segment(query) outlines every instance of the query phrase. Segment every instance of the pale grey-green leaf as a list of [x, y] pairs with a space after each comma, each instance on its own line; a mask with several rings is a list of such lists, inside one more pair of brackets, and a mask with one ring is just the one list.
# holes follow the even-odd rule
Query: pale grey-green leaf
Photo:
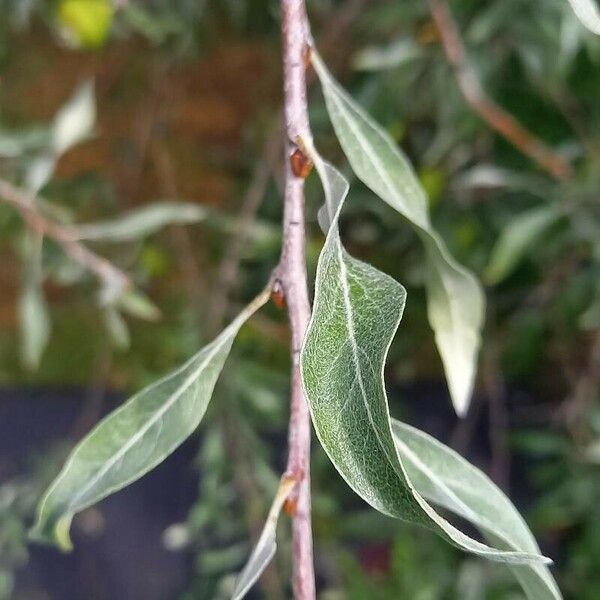
[[335, 168], [323, 161], [308, 141], [304, 141], [323, 182], [331, 225], [317, 267], [313, 312], [301, 354], [301, 369], [304, 388], [316, 432], [325, 450], [338, 470], [356, 493], [384, 514], [427, 526], [466, 551], [500, 561], [520, 563], [544, 559], [535, 553], [499, 550], [470, 538], [441, 517], [414, 488], [399, 456], [393, 436], [383, 377], [385, 357], [402, 315], [406, 294], [404, 288], [393, 279], [371, 266], [352, 258], [341, 245], [338, 228], [338, 218], [348, 187], [347, 182]]
[[38, 368], [41, 358], [49, 340], [51, 328], [50, 318], [42, 287], [42, 250], [43, 238], [27, 234], [25, 250], [25, 267], [23, 271], [24, 280], [19, 305], [19, 314], [21, 341], [21, 355], [25, 367], [33, 371]]
[[600, 35], [600, 11], [596, 2], [596, 0], [569, 0], [573, 10], [579, 19], [584, 25], [588, 29], [594, 33]]
[[33, 160], [28, 166], [25, 173], [25, 187], [34, 195], [38, 194], [43, 187], [49, 182], [54, 173], [56, 165], [56, 158], [54, 154], [50, 153], [44, 153]]
[[189, 203], [179, 202], [160, 202], [145, 206], [122, 215], [117, 219], [79, 225], [71, 229], [78, 239], [89, 241], [116, 242], [125, 242], [135, 240], [149, 235], [170, 224], [180, 224], [197, 222], [203, 220], [206, 216], [206, 211], [200, 206]]
[[278, 489], [259, 539], [247, 563], [237, 579], [234, 591], [232, 595], [232, 600], [241, 600], [253, 586], [271, 561], [276, 551], [276, 536], [277, 524], [281, 510], [285, 501], [291, 492], [295, 484], [295, 480], [284, 476], [281, 480]]
[[137, 318], [148, 321], [157, 321], [161, 316], [161, 311], [148, 297], [141, 293], [136, 291], [127, 291], [119, 297], [118, 302], [119, 307], [125, 312]]
[[541, 206], [517, 215], [504, 227], [492, 251], [490, 259], [484, 274], [485, 281], [491, 284], [496, 284], [507, 277], [519, 263], [527, 252], [541, 237], [564, 213], [560, 206], [553, 204]]
[[69, 101], [59, 110], [54, 119], [52, 130], [52, 152], [58, 156], [70, 148], [86, 139], [92, 132], [96, 118], [96, 108], [93, 81], [84, 81], [77, 89]]
[[429, 219], [427, 198], [408, 161], [387, 133], [366, 114], [332, 77], [317, 53], [313, 51], [313, 63], [322, 85], [328, 111], [338, 139], [355, 173], [370, 189], [407, 219], [417, 232], [426, 249], [428, 275], [427, 280], [428, 316], [436, 337], [436, 341], [442, 360], [454, 406], [458, 414], [463, 415], [468, 407], [474, 383], [485, 303], [483, 292], [475, 277], [452, 258], [443, 241], [432, 227]]
[[20, 308], [19, 312], [23, 363], [29, 370], [36, 370], [49, 340], [51, 326], [46, 304], [41, 287], [38, 282], [25, 282], [20, 301]]
[[[539, 548], [527, 525], [505, 494], [483, 473], [454, 451], [427, 434], [396, 420], [391, 421], [397, 448], [409, 478], [417, 491], [428, 500], [451, 511], [475, 525], [491, 543], [509, 550], [539, 554]], [[530, 600], [559, 600], [562, 596], [548, 568], [539, 562], [526, 565], [509, 565]]]
[[213, 341], [175, 371], [142, 390], [98, 424], [94, 430], [78, 444], [71, 454], [61, 472], [48, 489], [38, 508], [37, 521], [32, 533], [34, 539], [56, 544], [65, 550], [71, 547], [69, 535], [70, 523], [74, 515], [139, 478], [161, 462], [196, 429], [206, 410], [218, 377], [238, 331], [245, 321], [268, 300], [269, 292], [265, 290]]
[[120, 313], [114, 306], [110, 305], [104, 309], [103, 314], [105, 326], [109, 337], [113, 347], [119, 350], [127, 350], [130, 346], [130, 334], [128, 326], [123, 317]]

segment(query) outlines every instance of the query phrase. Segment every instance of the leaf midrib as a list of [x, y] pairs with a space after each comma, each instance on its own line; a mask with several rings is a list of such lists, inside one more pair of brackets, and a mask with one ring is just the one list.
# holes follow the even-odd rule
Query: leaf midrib
[[350, 294], [348, 282], [347, 269], [344, 259], [342, 247], [336, 225], [335, 236], [336, 251], [340, 265], [341, 279], [342, 288], [348, 334], [350, 340], [354, 365], [357, 373], [357, 379], [361, 393], [361, 397], [371, 426], [375, 434], [378, 444], [386, 457], [391, 462], [386, 446], [380, 436], [379, 431], [375, 424], [374, 419], [368, 401], [363, 379], [359, 356], [359, 349], [354, 328], [352, 307], [350, 301]]
[[[78, 492], [73, 497], [67, 506], [64, 512], [70, 514], [75, 508], [79, 500], [102, 479], [103, 476], [132, 448], [137, 444], [153, 425], [157, 423], [179, 399], [184, 392], [186, 391], [205, 369], [210, 361], [224, 345], [224, 341], [215, 344], [214, 348], [207, 355], [205, 359], [185, 380], [181, 386], [165, 404], [161, 406], [127, 442], [114, 454], [110, 457], [91, 480]], [[65, 465], [65, 474], [66, 472], [69, 465]], [[62, 480], [58, 479], [54, 487]], [[228, 336], [224, 336], [223, 340], [229, 339]]]

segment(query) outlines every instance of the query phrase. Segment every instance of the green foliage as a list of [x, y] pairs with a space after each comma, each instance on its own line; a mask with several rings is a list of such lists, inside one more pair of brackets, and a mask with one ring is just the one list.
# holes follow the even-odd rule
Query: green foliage
[[443, 362], [454, 406], [459, 415], [464, 415], [468, 407], [474, 383], [485, 301], [483, 293], [474, 277], [451, 257], [443, 241], [432, 227], [427, 210], [427, 199], [410, 165], [389, 136], [361, 110], [333, 79], [316, 53], [313, 60], [323, 86], [329, 114], [341, 145], [357, 176], [382, 199], [404, 216], [415, 229], [425, 246], [427, 261], [428, 314]]
[[[397, 422], [392, 427], [382, 377], [385, 355], [402, 315], [406, 294], [404, 289], [392, 279], [372, 267], [350, 257], [341, 245], [337, 222], [349, 187], [340, 173], [313, 152], [314, 160], [326, 193], [326, 207], [331, 224], [317, 270], [313, 314], [306, 338], [301, 361], [304, 385], [316, 432], [329, 457], [353, 490], [384, 514], [426, 525], [462, 549], [492, 559], [518, 564], [534, 560], [539, 549], [514, 509], [497, 489], [472, 467], [467, 467], [441, 446], [433, 446], [426, 436], [419, 438], [414, 431]], [[436, 513], [420, 493], [424, 490], [428, 497], [472, 521], [491, 534], [490, 539], [510, 551], [495, 550], [469, 538]], [[517, 573], [530, 598], [561, 597], [548, 571], [541, 567], [517, 567]], [[453, 484], [462, 489], [466, 500], [470, 495], [466, 487], [482, 495], [468, 506], [451, 491]], [[501, 522], [499, 513], [508, 512], [508, 518]], [[413, 465], [412, 473], [407, 470], [406, 461]], [[440, 477], [442, 473], [451, 483], [444, 483]], [[416, 472], [419, 485], [410, 476]]]
[[[497, 546], [535, 554], [541, 551], [523, 519], [508, 499], [493, 482], [459, 455], [430, 436], [395, 419], [391, 424], [399, 455], [403, 460], [407, 473], [416, 489], [426, 498], [462, 517], [480, 529], [489, 541]], [[512, 570], [531, 600], [562, 597], [547, 567], [537, 562], [526, 565], [510, 565]]]
[[[388, 202], [408, 218], [425, 216], [435, 238], [433, 247], [394, 221], [365, 188], [355, 184], [341, 225], [345, 243], [354, 255], [382, 267], [405, 284], [409, 299], [400, 337], [390, 350], [388, 373], [391, 411], [400, 415], [415, 408], [410, 396], [397, 401], [397, 382], [440, 376], [425, 312], [424, 284], [431, 314], [432, 283], [427, 281], [440, 242], [444, 274], [456, 258], [487, 282], [488, 323], [484, 328], [477, 310], [467, 315], [477, 324], [462, 361], [464, 373], [475, 365], [479, 335], [501, 354], [502, 376], [526, 389], [509, 406], [511, 443], [506, 450], [518, 457], [516, 497], [545, 550], [558, 561], [553, 570], [566, 597], [590, 600], [600, 596], [598, 533], [597, 392], [592, 349], [600, 321], [600, 220], [597, 206], [600, 45], [564, 0], [482, 2], [450, 2], [474, 67], [486, 91], [532, 131], [574, 165], [573, 178], [554, 182], [473, 114], [457, 87], [423, 3], [368, 2], [338, 52], [345, 65], [323, 53], [352, 96], [330, 79], [325, 82], [326, 101], [343, 150], [360, 179], [386, 200], [389, 192], [370, 161], [362, 165], [346, 129], [349, 114], [365, 126], [372, 122], [360, 104], [382, 124], [369, 144], [391, 149], [392, 176], [401, 172], [412, 187], [415, 206], [396, 194]], [[103, 137], [117, 121], [107, 108], [110, 99], [161, 86], [145, 75], [171, 65], [184, 71], [187, 60], [202, 74], [216, 52], [218, 75], [258, 45], [270, 65], [278, 65], [278, 15], [272, 2], [129, 1], [121, 11], [106, 10], [112, 3], [3, 0], [0, 11], [0, 69], [8, 68], [0, 99], [0, 152], [2, 176], [41, 193], [39, 210], [88, 239], [93, 248], [130, 272], [136, 288], [104, 302], [93, 294], [90, 277], [48, 239], [38, 248], [9, 208], [0, 207], [3, 267], [15, 254], [25, 259], [19, 271], [22, 325], [3, 327], [0, 343], [1, 377], [8, 383], [82, 383], [100, 376], [120, 387], [142, 388], [194, 352], [213, 335], [207, 311], [216, 263], [238, 226], [234, 215], [260, 149], [265, 116], [276, 113], [279, 94], [260, 93], [262, 108], [244, 107], [240, 137], [231, 145], [197, 141], [191, 153], [168, 136], [174, 121], [181, 132], [192, 120], [179, 122], [162, 95], [150, 145], [173, 152], [176, 164], [192, 163], [201, 179], [209, 170], [228, 173], [226, 205], [210, 193], [180, 197], [211, 204], [211, 208], [179, 202], [180, 194], [156, 188], [151, 158], [139, 171], [152, 179], [152, 190], [131, 197], [131, 188], [117, 185], [106, 161], [72, 177], [70, 165], [92, 134]], [[212, 427], [203, 434], [198, 458], [204, 485], [187, 522], [174, 524], [172, 543], [196, 553], [196, 576], [186, 598], [229, 598], [249, 550], [247, 527], [264, 519], [277, 481], [278, 455], [270, 440], [285, 427], [288, 365], [278, 319], [268, 312], [252, 331], [242, 330], [210, 412]], [[377, 515], [360, 512], [318, 449], [313, 464], [316, 544], [323, 567], [323, 597], [500, 600], [522, 597], [505, 568], [461, 556], [437, 537]], [[438, 443], [415, 432], [414, 440], [431, 442], [432, 455], [421, 448], [423, 462], [439, 451], [447, 474], [448, 461], [495, 499], [489, 513], [477, 513], [464, 496], [449, 494], [446, 479], [434, 486], [405, 454], [402, 459], [410, 480], [426, 499], [468, 519], [486, 534], [486, 516], [501, 507], [513, 515], [495, 486]], [[14, 570], [25, 561], [24, 534], [37, 493], [8, 481], [0, 487], [0, 592], [10, 597]], [[244, 252], [235, 298], [249, 298], [266, 279], [279, 249], [280, 198], [272, 185]], [[11, 103], [10, 88], [20, 89], [14, 69], [28, 53], [40, 67], [19, 69], [22, 79], [49, 79], [64, 101], [76, 80], [96, 61], [105, 65], [98, 98], [103, 117], [98, 127], [91, 86], [84, 84], [48, 126], [34, 122], [32, 106], [57, 107], [47, 87], [36, 102]], [[201, 265], [200, 301], [188, 288], [184, 255], [163, 227], [182, 222], [201, 223], [190, 250]], [[71, 51], [72, 73], [63, 80], [61, 66], [49, 68], [41, 57], [62, 40], [87, 51]], [[371, 538], [392, 551], [389, 564], [374, 574], [359, 557]], [[310, 181], [308, 198], [309, 262], [314, 267], [322, 239], [314, 226], [317, 198]], [[237, 483], [230, 428], [244, 450], [243, 465], [258, 494], [248, 496]], [[327, 29], [339, 3], [311, 2], [315, 34]], [[287, 529], [281, 526], [277, 569], [285, 580], [289, 572]], [[596, 4], [569, 0], [589, 29], [596, 27]], [[516, 567], [526, 576], [556, 593], [542, 565]], [[137, 168], [126, 131], [112, 143]], [[526, 532], [507, 549], [538, 553]], [[327, 114], [315, 96], [310, 117], [319, 129]], [[458, 372], [446, 364], [461, 357], [438, 344], [449, 379]], [[191, 78], [168, 89], [186, 88], [190, 97], [206, 86]], [[429, 207], [403, 154], [414, 164], [431, 199]], [[323, 132], [317, 143], [335, 158], [336, 142]], [[279, 69], [257, 70], [254, 78], [278, 81]], [[108, 59], [122, 52], [132, 68]], [[99, 358], [108, 356], [109, 368], [98, 375]], [[60, 137], [55, 133], [64, 115], [70, 115]], [[270, 557], [273, 528], [267, 527], [269, 552], [258, 555]], [[135, 115], [151, 112], [141, 99]], [[443, 308], [456, 294], [438, 296]], [[184, 172], [177, 180], [181, 185], [193, 175]], [[478, 382], [488, 386], [488, 372]], [[32, 472], [36, 484], [45, 479]]]
[[141, 391], [101, 422], [75, 449], [68, 459], [62, 471], [51, 485], [39, 506], [37, 522], [32, 532], [34, 539], [55, 544], [65, 551], [71, 549], [69, 530], [72, 518], [77, 513], [137, 479], [161, 462], [195, 430], [205, 413], [218, 377], [240, 327], [268, 298], [268, 292], [263, 292], [212, 342], [201, 350], [180, 368]]

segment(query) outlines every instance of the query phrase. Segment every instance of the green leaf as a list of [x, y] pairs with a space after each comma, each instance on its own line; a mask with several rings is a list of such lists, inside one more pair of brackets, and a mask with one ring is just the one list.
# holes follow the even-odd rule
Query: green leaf
[[499, 238], [492, 251], [490, 259], [485, 271], [484, 277], [485, 281], [491, 284], [495, 284], [506, 278], [515, 268], [527, 252], [541, 237], [564, 213], [560, 206], [554, 205], [545, 205], [519, 214], [506, 225], [502, 231]]
[[131, 340], [128, 326], [120, 312], [113, 306], [110, 305], [103, 310], [104, 322], [108, 335], [113, 347], [118, 350], [125, 350], [129, 349]]
[[136, 480], [160, 463], [196, 429], [206, 410], [218, 377], [238, 331], [247, 319], [267, 301], [269, 294], [268, 288], [260, 294], [215, 340], [201, 350], [181, 367], [136, 394], [123, 405], [100, 422], [92, 432], [78, 444], [71, 454], [61, 472], [48, 489], [38, 508], [36, 525], [31, 533], [33, 538], [44, 542], [57, 544], [63, 551], [71, 548], [69, 530], [72, 517], [77, 513]]
[[76, 226], [73, 230], [78, 239], [89, 241], [116, 242], [127, 242], [147, 236], [170, 224], [178, 224], [198, 222], [206, 218], [206, 212], [202, 207], [190, 203], [178, 202], [159, 202], [150, 204], [122, 215], [117, 219], [104, 221]]
[[161, 315], [161, 311], [148, 297], [137, 291], [127, 291], [118, 298], [118, 305], [123, 311], [139, 319], [150, 321], [156, 321], [160, 319]]
[[348, 183], [336, 169], [322, 160], [313, 148], [307, 147], [322, 180], [331, 224], [317, 267], [313, 312], [301, 354], [301, 369], [304, 388], [316, 432], [325, 450], [338, 470], [353, 490], [370, 504], [384, 514], [427, 526], [455, 545], [474, 554], [505, 562], [523, 563], [546, 560], [531, 553], [494, 549], [467, 536], [440, 516], [415, 489], [399, 456], [393, 435], [383, 379], [384, 364], [388, 349], [401, 318], [405, 303], [406, 292], [399, 283], [373, 267], [351, 257], [341, 245], [338, 228], [339, 213], [348, 189]]
[[579, 19], [585, 27], [594, 33], [600, 35], [600, 11], [595, 0], [569, 0], [573, 10]]
[[21, 341], [21, 351], [23, 363], [27, 369], [33, 371], [37, 370], [43, 353], [47, 346], [50, 337], [51, 325], [50, 319], [42, 288], [42, 277], [41, 254], [43, 239], [39, 237], [35, 239], [27, 235], [27, 249], [24, 272], [24, 282], [19, 305], [19, 310]]
[[[408, 476], [415, 488], [423, 497], [465, 519], [478, 528], [490, 543], [508, 550], [539, 554], [539, 547], [523, 519], [507, 497], [488, 477], [458, 454], [427, 434], [401, 422], [392, 419], [392, 427], [397, 449]], [[530, 600], [561, 599], [561, 594], [547, 567], [539, 563], [531, 563], [527, 565], [509, 565]]]
[[232, 600], [241, 600], [256, 582], [271, 561], [276, 551], [276, 532], [279, 516], [285, 501], [291, 492], [295, 484], [295, 480], [284, 476], [281, 480], [276, 495], [269, 512], [267, 519], [257, 543], [247, 563], [237, 579], [234, 591], [232, 595]]
[[480, 286], [474, 276], [453, 259], [442, 240], [432, 227], [429, 219], [427, 198], [408, 161], [392, 140], [354, 101], [331, 76], [317, 53], [313, 51], [312, 60], [322, 85], [329, 115], [340, 143], [357, 177], [375, 193], [407, 219], [421, 239], [426, 251], [427, 263], [427, 279], [428, 315], [444, 367], [454, 407], [459, 415], [464, 415], [468, 407], [474, 383], [484, 314], [485, 299]]

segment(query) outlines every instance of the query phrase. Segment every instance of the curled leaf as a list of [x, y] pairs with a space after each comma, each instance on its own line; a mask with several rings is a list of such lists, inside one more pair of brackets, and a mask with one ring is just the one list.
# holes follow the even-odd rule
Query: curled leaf
[[247, 563], [237, 579], [234, 591], [232, 595], [232, 600], [241, 600], [256, 582], [265, 569], [271, 561], [276, 551], [276, 532], [279, 516], [285, 501], [291, 492], [295, 484], [295, 480], [284, 476], [281, 480], [278, 489], [259, 539]]
[[328, 112], [340, 144], [358, 178], [376, 194], [408, 220], [421, 239], [426, 251], [428, 315], [442, 360], [454, 407], [459, 415], [464, 415], [468, 407], [475, 379], [485, 301], [482, 289], [473, 275], [453, 259], [443, 241], [433, 228], [429, 219], [427, 198], [410, 164], [387, 133], [364, 112], [333, 78], [317, 53], [313, 51], [312, 60], [322, 85]]
[[471, 553], [504, 562], [521, 563], [547, 560], [534, 553], [493, 548], [471, 538], [442, 518], [414, 487], [408, 475], [394, 440], [383, 379], [383, 368], [388, 349], [403, 313], [407, 293], [399, 283], [373, 267], [351, 257], [342, 246], [338, 229], [339, 214], [348, 189], [348, 184], [341, 174], [311, 149], [313, 159], [323, 183], [331, 225], [318, 263], [313, 311], [301, 355], [302, 379], [314, 426], [323, 447], [338, 470], [353, 490], [370, 504], [384, 514], [427, 526], [458, 547]]
[[[483, 473], [457, 453], [422, 431], [393, 419], [392, 428], [398, 452], [414, 487], [423, 497], [465, 519], [478, 528], [489, 542], [505, 549], [539, 554], [539, 548], [527, 525], [505, 494]], [[524, 565], [509, 565], [530, 600], [560, 600], [562, 596], [548, 568], [539, 561]]]

